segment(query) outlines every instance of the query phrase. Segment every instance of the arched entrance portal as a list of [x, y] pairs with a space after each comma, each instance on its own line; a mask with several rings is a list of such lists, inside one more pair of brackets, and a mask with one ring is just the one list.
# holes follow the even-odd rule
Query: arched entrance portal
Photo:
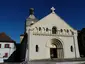
[[63, 47], [63, 46], [60, 40], [56, 39], [52, 39], [51, 41], [51, 45], [55, 47], [51, 48], [50, 49], [50, 57], [53, 58], [64, 58]]

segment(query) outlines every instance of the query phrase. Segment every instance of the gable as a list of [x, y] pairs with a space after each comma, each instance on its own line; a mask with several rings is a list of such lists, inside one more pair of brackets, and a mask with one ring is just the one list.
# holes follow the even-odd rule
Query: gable
[[55, 26], [59, 29], [68, 29], [75, 30], [73, 28], [62, 19], [55, 13], [50, 13], [50, 14], [43, 18], [33, 25], [30, 27], [47, 27], [52, 28], [50, 27]]

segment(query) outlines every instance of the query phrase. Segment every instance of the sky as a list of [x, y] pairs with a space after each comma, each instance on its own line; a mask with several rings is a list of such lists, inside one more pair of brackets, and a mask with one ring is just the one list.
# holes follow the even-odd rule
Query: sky
[[52, 6], [55, 7], [56, 11], [55, 9], [56, 14], [57, 14], [75, 29], [80, 30], [83, 28], [85, 28], [85, 0], [0, 0], [0, 33], [3, 32], [4, 32], [14, 40], [18, 43], [20, 43], [20, 35], [24, 33], [24, 26], [26, 18], [29, 16], [29, 10], [30, 8], [34, 8], [35, 12], [35, 16], [39, 19], [43, 19], [42, 18], [50, 13], [50, 9]]

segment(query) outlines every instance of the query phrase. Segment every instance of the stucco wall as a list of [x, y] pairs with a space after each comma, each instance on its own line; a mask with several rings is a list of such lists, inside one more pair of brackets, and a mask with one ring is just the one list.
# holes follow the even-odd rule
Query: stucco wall
[[[49, 42], [50, 43], [51, 43], [50, 40], [54, 38], [59, 39], [63, 45], [64, 54], [64, 58], [76, 58], [80, 57], [79, 54], [78, 46], [77, 37], [77, 31], [70, 26], [62, 19], [55, 13], [50, 13], [50, 14], [46, 16], [31, 26], [27, 26], [26, 29], [27, 34], [28, 32], [28, 45], [29, 43], [28, 49], [29, 49], [28, 51], [29, 55], [28, 53], [29, 59], [29, 60], [42, 59], [46, 59], [50, 58], [50, 47], [45, 45]], [[52, 34], [52, 30], [53, 26], [55, 26], [57, 30], [56, 29], [57, 34], [53, 35], [55, 34]], [[36, 48], [35, 47], [37, 44], [39, 47], [39, 52], [36, 52]], [[73, 52], [70, 51], [72, 45], [73, 49]], [[48, 28], [48, 31], [46, 31], [46, 28]], [[41, 30], [38, 29], [40, 28]]]
[[[64, 58], [75, 58], [76, 56], [79, 57], [79, 54], [78, 54], [79, 52], [77, 48], [78, 46], [77, 46], [77, 41], [76, 40], [74, 40], [74, 35], [73, 36], [56, 36], [54, 35], [54, 36], [48, 36], [48, 35], [45, 36], [45, 35], [33, 35], [33, 33], [31, 31], [29, 35], [30, 38], [28, 43], [29, 43], [29, 58], [30, 60], [35, 60], [35, 59], [47, 59], [50, 58], [50, 47], [47, 46], [48, 41], [49, 43], [52, 43], [50, 42], [51, 39], [55, 38], [60, 40], [63, 45], [63, 50], [64, 50]], [[39, 46], [39, 52], [36, 52], [36, 47], [35, 47], [37, 45]], [[71, 52], [70, 47], [73, 46], [73, 52]], [[76, 44], [74, 44], [76, 42]], [[75, 46], [77, 47], [75, 48]], [[75, 53], [75, 51], [77, 52]], [[75, 49], [77, 49], [75, 50]], [[77, 51], [76, 51], [77, 50]]]
[[[14, 52], [16, 48], [14, 44], [14, 43], [2, 42], [0, 42], [1, 46], [0, 51], [0, 58], [4, 58], [2, 57], [6, 54], [4, 53], [8, 53], [8, 57], [5, 57], [5, 59], [6, 59]], [[5, 44], [9, 44], [10, 46], [10, 48], [5, 48]]]

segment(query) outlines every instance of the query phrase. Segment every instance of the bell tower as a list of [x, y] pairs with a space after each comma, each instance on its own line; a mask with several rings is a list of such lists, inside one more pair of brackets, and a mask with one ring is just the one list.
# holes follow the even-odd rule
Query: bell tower
[[26, 30], [25, 30], [27, 33], [27, 28], [28, 28], [38, 21], [39, 20], [35, 17], [34, 12], [34, 8], [30, 8], [29, 11], [29, 16], [26, 20], [25, 27]]

